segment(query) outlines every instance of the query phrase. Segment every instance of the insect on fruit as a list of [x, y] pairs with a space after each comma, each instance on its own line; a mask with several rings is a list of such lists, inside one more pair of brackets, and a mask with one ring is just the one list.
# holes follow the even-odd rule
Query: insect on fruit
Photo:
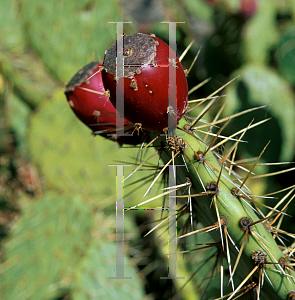
[[110, 100], [115, 107], [116, 105], [116, 86], [118, 82], [123, 80], [124, 88], [124, 117], [132, 123], [140, 123], [145, 130], [152, 131], [161, 131], [168, 126], [169, 113], [173, 113], [177, 121], [184, 115], [188, 104], [188, 88], [185, 73], [178, 59], [172, 64], [176, 71], [176, 109], [172, 109], [168, 104], [169, 86], [169, 46], [161, 40], [153, 35], [138, 33], [124, 36], [123, 50], [124, 60], [124, 76], [116, 79], [116, 61], [117, 51], [115, 43], [104, 56], [102, 75], [104, 86], [110, 93]]
[[[115, 136], [116, 130], [116, 124], [117, 118], [121, 118], [118, 113], [106, 95], [105, 90], [103, 86], [101, 74], [101, 68], [102, 64], [98, 62], [91, 62], [82, 68], [74, 75], [65, 88], [65, 93], [69, 104], [76, 116], [86, 125], [92, 130], [95, 135], [100, 135], [109, 139], [115, 140], [120, 144], [128, 144], [137, 145], [142, 139], [143, 133], [141, 132], [132, 136]], [[134, 130], [133, 125], [124, 118], [124, 128], [131, 128], [130, 134]]]

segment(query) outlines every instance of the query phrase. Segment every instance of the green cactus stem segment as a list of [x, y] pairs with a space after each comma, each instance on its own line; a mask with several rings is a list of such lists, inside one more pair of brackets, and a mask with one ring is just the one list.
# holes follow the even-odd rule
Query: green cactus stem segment
[[[264, 268], [264, 271], [271, 282], [271, 284], [266, 280], [263, 287], [260, 292], [260, 300], [264, 299], [268, 300], [273, 299], [286, 299], [289, 292], [295, 290], [294, 285], [290, 276], [294, 276], [294, 269], [288, 268], [289, 276], [284, 273], [282, 267], [277, 263], [283, 254], [272, 235], [265, 227], [257, 212], [252, 208], [246, 193], [245, 185], [241, 186], [237, 181], [233, 174], [229, 175], [226, 168], [221, 164], [220, 159], [201, 138], [196, 131], [188, 131], [181, 129], [185, 127], [185, 120], [181, 119], [179, 125], [181, 137], [175, 138], [176, 134], [169, 137], [158, 136], [153, 142], [156, 149], [162, 149], [159, 152], [162, 160], [165, 165], [172, 162], [172, 157], [174, 165], [182, 165], [185, 159], [186, 168], [177, 168], [177, 184], [182, 184], [187, 182], [188, 176], [191, 184], [190, 190], [193, 220], [198, 220], [205, 228], [213, 224], [226, 229], [234, 244], [228, 244], [232, 256], [237, 258], [236, 246], [240, 249], [241, 255], [233, 278], [245, 279], [253, 270], [252, 252], [255, 248], [268, 254], [268, 264], [272, 264], [275, 270], [268, 268]], [[214, 230], [209, 232], [216, 242], [220, 242], [222, 236], [218, 230]], [[211, 207], [211, 201], [213, 197], [214, 202], [214, 206]], [[157, 134], [153, 134], [150, 139], [155, 138]], [[226, 217], [226, 226], [223, 217]], [[255, 265], [256, 271], [259, 265]]]

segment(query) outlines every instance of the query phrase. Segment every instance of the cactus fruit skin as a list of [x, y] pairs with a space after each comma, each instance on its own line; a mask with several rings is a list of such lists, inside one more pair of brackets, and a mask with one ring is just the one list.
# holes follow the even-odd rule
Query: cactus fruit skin
[[128, 144], [135, 145], [141, 142], [143, 135], [142, 131], [138, 131], [138, 134], [131, 136], [118, 136], [110, 135], [115, 133], [117, 119], [119, 118], [125, 127], [134, 127], [131, 123], [125, 119], [119, 117], [118, 113], [106, 95], [104, 95], [105, 91], [102, 81], [101, 74], [101, 63], [95, 61], [88, 64], [82, 68], [74, 75], [65, 88], [65, 92], [69, 105], [79, 120], [91, 129], [95, 135], [100, 135], [109, 139], [115, 139], [120, 144]]
[[[168, 126], [168, 114], [169, 110], [168, 106], [169, 76], [169, 46], [158, 38], [152, 35], [138, 33], [136, 34], [124, 36], [124, 77], [116, 78], [116, 45], [113, 45], [107, 52], [104, 58], [102, 76], [105, 89], [110, 91], [110, 100], [115, 107], [116, 105], [116, 88], [117, 82], [124, 80], [124, 117], [133, 123], [139, 123], [145, 129], [149, 131], [161, 131]], [[185, 73], [180, 62], [176, 59], [174, 63], [176, 71], [177, 101], [175, 113], [178, 121], [183, 116], [188, 104], [188, 88]]]

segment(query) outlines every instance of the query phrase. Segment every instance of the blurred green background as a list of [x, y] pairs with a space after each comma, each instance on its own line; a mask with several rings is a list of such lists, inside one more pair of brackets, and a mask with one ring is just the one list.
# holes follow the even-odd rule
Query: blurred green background
[[[116, 248], [115, 240], [116, 226], [115, 206], [116, 192], [116, 169], [107, 165], [121, 162], [134, 164], [153, 154], [152, 150], [142, 156], [136, 148], [121, 147], [101, 137], [92, 136], [89, 129], [77, 120], [68, 106], [63, 92], [65, 83], [83, 66], [93, 60], [102, 60], [105, 51], [116, 41], [116, 26], [107, 21], [133, 21], [124, 27], [125, 33], [130, 34], [137, 32], [154, 33], [168, 43], [168, 26], [160, 21], [186, 21], [177, 27], [178, 57], [193, 39], [194, 43], [182, 62], [185, 68], [189, 68], [198, 50], [202, 47], [199, 58], [189, 74], [188, 81], [190, 89], [207, 78], [212, 78], [207, 84], [190, 95], [190, 100], [205, 97], [235, 76], [240, 76], [225, 90], [227, 105], [223, 112], [224, 117], [255, 106], [270, 105], [265, 108], [231, 121], [225, 132], [231, 134], [247, 126], [254, 117], [256, 122], [267, 118], [271, 120], [245, 134], [249, 143], [241, 145], [238, 152], [238, 159], [257, 157], [267, 142], [272, 141], [262, 158], [266, 162], [294, 161], [295, 137], [294, 131], [295, 121], [295, 0], [207, 0], [137, 1], [93, 0], [70, 1], [66, 0], [2, 0], [0, 14], [0, 258], [0, 285], [1, 299], [9, 300], [26, 299], [151, 299], [198, 299], [206, 289], [205, 300], [218, 295], [218, 275], [206, 290], [209, 280], [202, 281], [215, 263], [205, 259], [213, 253], [207, 252], [178, 258], [179, 275], [186, 276], [186, 280], [166, 281], [158, 279], [167, 272], [167, 239], [158, 233], [146, 238], [142, 237], [162, 215], [154, 211], [129, 211], [125, 213], [125, 274], [133, 280], [107, 280], [114, 275]], [[126, 207], [139, 203], [153, 175], [150, 169], [146, 168], [126, 181], [125, 194]], [[289, 172], [251, 185], [255, 192], [262, 194], [294, 185], [295, 173]], [[264, 167], [261, 172], [272, 172], [281, 170], [289, 166]], [[291, 204], [287, 212], [295, 216], [295, 206]], [[125, 174], [129, 174], [133, 168], [125, 167]], [[161, 183], [152, 192], [158, 194]], [[151, 164], [151, 168], [158, 164], [156, 159]], [[160, 200], [152, 206], [162, 206]], [[207, 263], [200, 271], [202, 261]]]

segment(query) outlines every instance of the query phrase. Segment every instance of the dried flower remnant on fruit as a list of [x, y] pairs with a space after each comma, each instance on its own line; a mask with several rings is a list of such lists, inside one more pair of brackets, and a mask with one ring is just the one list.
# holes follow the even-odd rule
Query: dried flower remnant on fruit
[[92, 74], [94, 69], [97, 67], [98, 63], [98, 62], [95, 61], [88, 64], [79, 70], [71, 79], [66, 85], [65, 88], [65, 93], [67, 92], [74, 91], [75, 87], [79, 86], [83, 83], [88, 83], [88, 79], [87, 81], [88, 76]]
[[240, 219], [239, 224], [240, 228], [244, 231], [251, 230], [253, 229], [252, 222], [248, 217], [244, 217]]
[[[151, 64], [156, 55], [156, 47], [158, 43], [150, 35], [144, 34], [133, 34], [124, 36], [124, 77], [131, 77], [136, 74], [138, 74], [142, 71], [140, 69], [144, 66]], [[107, 52], [104, 60], [103, 65], [107, 72], [111, 74], [115, 77], [116, 75], [116, 67], [117, 49], [115, 43]]]
[[268, 261], [268, 258], [266, 253], [260, 250], [256, 250], [258, 251], [252, 251], [252, 253], [251, 257], [255, 264], [260, 266], [264, 266]]
[[170, 149], [177, 152], [179, 151], [184, 152], [187, 147], [187, 142], [185, 141], [181, 138], [177, 136], [166, 137], [167, 144]]

